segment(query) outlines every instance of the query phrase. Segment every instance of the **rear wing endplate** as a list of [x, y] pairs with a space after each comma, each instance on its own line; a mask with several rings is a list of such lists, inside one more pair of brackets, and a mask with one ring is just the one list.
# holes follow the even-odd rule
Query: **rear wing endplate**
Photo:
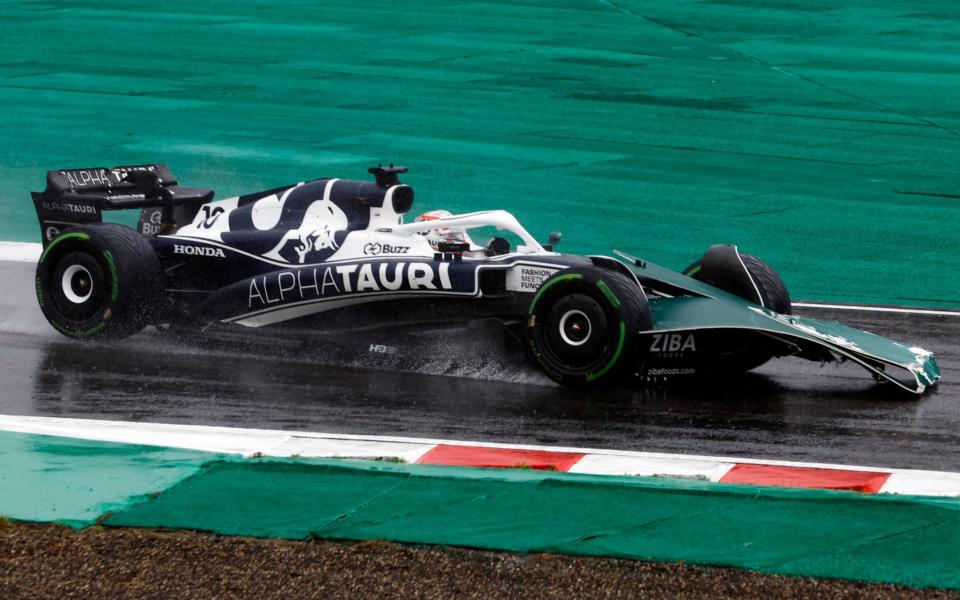
[[45, 246], [64, 229], [72, 225], [102, 222], [102, 210], [141, 209], [138, 230], [145, 235], [157, 235], [166, 228], [191, 221], [201, 205], [213, 199], [213, 190], [181, 187], [164, 163], [140, 165], [52, 170], [47, 172], [47, 186], [45, 191], [31, 193], [41, 227], [42, 242]]

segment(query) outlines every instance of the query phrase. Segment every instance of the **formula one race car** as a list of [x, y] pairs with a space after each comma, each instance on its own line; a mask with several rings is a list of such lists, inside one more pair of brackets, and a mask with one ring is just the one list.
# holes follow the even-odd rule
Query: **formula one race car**
[[[225, 323], [255, 328], [269, 326], [350, 330], [378, 323], [422, 324], [496, 317], [521, 340], [528, 356], [552, 380], [577, 387], [605, 384], [630, 376], [650, 380], [686, 375], [743, 372], [776, 357], [795, 356], [816, 361], [853, 360], [876, 377], [918, 394], [940, 378], [933, 354], [833, 322], [791, 316], [791, 301], [782, 280], [766, 263], [729, 245], [714, 246], [681, 274], [630, 256], [578, 256], [554, 252], [558, 234], [547, 244], [538, 243], [508, 212], [497, 210], [456, 215], [437, 210], [405, 224], [403, 217], [413, 208], [414, 190], [398, 180], [405, 167], [371, 167], [375, 182], [324, 178], [214, 202], [212, 190], [181, 187], [163, 164], [135, 166], [48, 171], [46, 191], [32, 194], [41, 226], [44, 249], [36, 270], [36, 292], [42, 312], [55, 329], [73, 338], [129, 336], [149, 325], [202, 328]], [[140, 208], [138, 229], [101, 222], [102, 210]], [[488, 243], [475, 243], [481, 228], [496, 230]]]

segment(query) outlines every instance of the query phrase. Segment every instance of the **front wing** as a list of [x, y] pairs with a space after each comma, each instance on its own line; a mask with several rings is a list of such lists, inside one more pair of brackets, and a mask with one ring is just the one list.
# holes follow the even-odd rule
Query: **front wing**
[[888, 381], [908, 391], [919, 394], [940, 379], [939, 369], [932, 353], [921, 348], [913, 347], [864, 331], [835, 322], [780, 314], [691, 278], [644, 261], [636, 261], [630, 266], [640, 281], [647, 285], [651, 282], [663, 284], [668, 288], [692, 294], [652, 303], [656, 332], [707, 330], [712, 329], [749, 330], [766, 334], [798, 347], [813, 344], [829, 350], [834, 355], [858, 363], [881, 380]]

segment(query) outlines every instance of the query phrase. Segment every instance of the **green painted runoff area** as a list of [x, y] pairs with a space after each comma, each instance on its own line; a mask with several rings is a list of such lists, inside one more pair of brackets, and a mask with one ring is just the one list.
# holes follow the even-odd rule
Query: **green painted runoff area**
[[122, 509], [193, 474], [217, 455], [209, 453], [149, 446], [104, 443], [57, 437], [1, 432], [0, 437], [0, 516], [30, 521], [55, 521], [78, 527], [90, 525], [106, 513]]
[[960, 554], [949, 549], [960, 547], [960, 501], [859, 495], [855, 493], [763, 488], [640, 478], [578, 475], [535, 471], [381, 464], [330, 460], [309, 462], [219, 461], [149, 500], [106, 518], [105, 525], [198, 529], [225, 534], [289, 538], [374, 539], [516, 551], [594, 555], [733, 566], [783, 574], [846, 578], [924, 586], [960, 588]]
[[165, 161], [186, 185], [211, 186], [223, 197], [320, 176], [366, 177], [365, 168], [381, 160], [408, 164], [419, 208], [464, 211], [492, 208], [510, 209], [542, 240], [551, 229], [565, 232], [564, 250], [592, 254], [616, 248], [680, 269], [713, 243], [732, 242], [774, 264], [799, 299], [958, 307], [960, 194], [960, 15], [955, 3], [932, 0], [760, 2], [753, 0], [577, 0], [345, 2], [230, 0], [176, 0], [139, 7], [117, 0], [69, 3], [0, 1], [0, 239], [40, 240], [28, 193], [43, 188], [45, 169]]
[[98, 522], [108, 525], [203, 530], [224, 534], [287, 538], [372, 539], [529, 552], [547, 552], [735, 566], [782, 574], [848, 578], [960, 589], [960, 500], [741, 486], [653, 478], [596, 476], [514, 469], [484, 469], [321, 459], [244, 459], [203, 452], [0, 432], [0, 516], [26, 521], [59, 522], [79, 528]]

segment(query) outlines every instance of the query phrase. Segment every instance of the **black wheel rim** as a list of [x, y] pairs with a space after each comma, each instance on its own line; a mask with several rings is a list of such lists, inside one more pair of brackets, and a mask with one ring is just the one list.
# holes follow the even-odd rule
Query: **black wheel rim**
[[593, 296], [583, 293], [572, 293], [559, 298], [545, 308], [540, 326], [542, 350], [549, 360], [567, 371], [579, 373], [588, 371], [605, 361], [609, 352], [609, 319], [602, 305]]

